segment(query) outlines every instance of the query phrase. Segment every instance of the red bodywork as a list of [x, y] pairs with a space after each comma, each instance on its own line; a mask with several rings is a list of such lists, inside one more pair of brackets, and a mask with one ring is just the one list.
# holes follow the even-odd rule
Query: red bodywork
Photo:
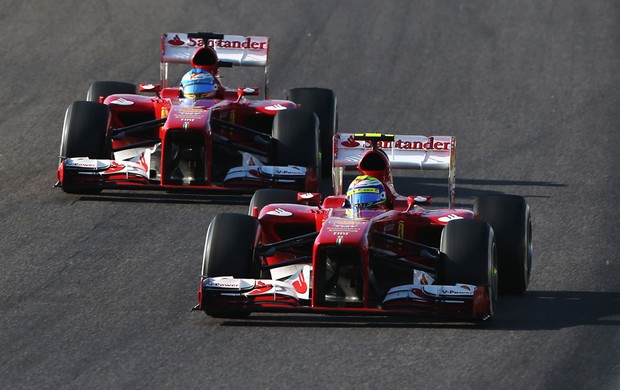
[[[440, 277], [441, 256], [439, 249], [442, 230], [449, 220], [476, 217], [473, 211], [465, 209], [425, 209], [420, 204], [430, 204], [430, 197], [402, 196], [395, 191], [391, 181], [390, 162], [383, 152], [374, 150], [366, 153], [358, 165], [359, 172], [379, 178], [387, 190], [388, 208], [384, 210], [366, 210], [355, 216], [344, 195], [326, 197], [320, 205], [284, 204], [271, 204], [264, 207], [257, 216], [260, 224], [260, 242], [256, 250], [259, 255], [262, 268], [271, 270], [271, 280], [247, 280], [237, 283], [232, 278], [202, 277], [198, 307], [207, 310], [211, 308], [257, 311], [288, 311], [330, 313], [351, 313], [388, 315], [395, 314], [414, 314], [466, 319], [483, 319], [492, 315], [487, 287], [468, 285], [440, 286], [431, 284]], [[372, 170], [359, 169], [367, 158], [382, 161], [382, 168], [374, 162]], [[297, 262], [301, 268], [291, 274], [291, 269], [280, 274], [279, 269], [290, 267]], [[303, 285], [309, 285], [311, 294], [303, 296]], [[263, 288], [256, 290], [260, 282]]]
[[[296, 103], [280, 100], [256, 101], [243, 99], [237, 102], [237, 92], [228, 91], [223, 99], [194, 101], [191, 105], [184, 104], [186, 99], [168, 98], [163, 96], [179, 95], [179, 88], [168, 88], [157, 97], [137, 95], [111, 95], [103, 101], [110, 109], [110, 131], [134, 124], [137, 118], [141, 122], [164, 119], [163, 125], [134, 134], [129, 134], [119, 139], [111, 139], [109, 146], [112, 152], [141, 143], [152, 146], [161, 143], [156, 152], [158, 159], [149, 166], [148, 175], [120, 172], [116, 175], [110, 170], [101, 175], [85, 175], [60, 163], [58, 171], [59, 185], [92, 185], [102, 188], [183, 189], [241, 189], [249, 190], [266, 187], [287, 188], [303, 190], [315, 190], [317, 183], [312, 171], [303, 180], [309, 185], [268, 183], [260, 181], [258, 174], [253, 181], [241, 180], [223, 184], [228, 169], [243, 165], [242, 155], [223, 148], [214, 147], [214, 138], [222, 139], [238, 148], [244, 148], [256, 158], [256, 165], [269, 164], [270, 148], [269, 140], [273, 118], [280, 109], [294, 108]], [[182, 148], [184, 144], [199, 156], [189, 156], [188, 161], [195, 166], [191, 182], [181, 182], [170, 171], [172, 166], [174, 147]], [[235, 130], [241, 127], [248, 128], [264, 134], [263, 143], [257, 143], [254, 134]]]
[[[224, 87], [216, 78], [219, 89], [216, 98], [200, 100], [183, 99], [181, 87], [167, 87], [167, 62], [190, 63], [193, 68], [201, 68], [217, 76], [221, 62], [216, 51], [218, 46], [237, 44], [241, 47], [250, 46], [249, 52], [236, 61], [241, 65], [251, 60], [254, 46], [260, 49], [258, 65], [266, 65], [268, 41], [252, 44], [251, 38], [232, 37], [228, 40], [213, 40], [208, 44], [201, 38], [188, 38], [188, 34], [163, 34], [162, 39], [162, 79], [160, 85], [142, 84], [139, 91], [155, 93], [155, 97], [133, 94], [113, 94], [99, 100], [109, 108], [109, 123], [103, 147], [105, 156], [62, 156], [57, 173], [59, 187], [80, 193], [84, 189], [102, 190], [107, 188], [118, 189], [212, 190], [236, 190], [246, 192], [266, 187], [316, 191], [318, 187], [316, 167], [276, 166], [274, 156], [275, 140], [271, 137], [274, 118], [278, 112], [298, 107], [294, 102], [283, 100], [249, 100], [245, 96], [258, 94], [258, 88], [240, 88], [235, 90]], [[218, 36], [210, 33], [195, 33], [201, 36]], [[192, 52], [191, 62], [185, 58]]]

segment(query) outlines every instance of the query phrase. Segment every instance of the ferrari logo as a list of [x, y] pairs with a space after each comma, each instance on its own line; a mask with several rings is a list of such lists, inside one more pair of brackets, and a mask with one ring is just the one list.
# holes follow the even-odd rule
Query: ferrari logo
[[404, 222], [402, 221], [400, 221], [398, 225], [398, 237], [400, 238], [404, 238], [404, 233], [405, 229]]

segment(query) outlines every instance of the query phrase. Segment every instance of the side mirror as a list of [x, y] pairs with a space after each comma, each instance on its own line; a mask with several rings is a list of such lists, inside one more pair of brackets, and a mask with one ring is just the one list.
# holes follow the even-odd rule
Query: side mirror
[[422, 196], [419, 195], [415, 196], [408, 196], [407, 199], [408, 210], [415, 205], [431, 205], [432, 203], [432, 197], [430, 196]]
[[243, 88], [238, 88], [237, 91], [237, 98], [236, 102], [239, 102], [243, 96], [258, 96], [259, 94], [259, 88], [253, 87], [245, 87]]
[[297, 201], [300, 202], [305, 202], [309, 204], [310, 205], [316, 206], [320, 206], [320, 205], [322, 198], [321, 194], [319, 193], [299, 192], [297, 195]]
[[161, 85], [157, 84], [152, 84], [148, 83], [150, 84], [140, 84], [139, 87], [139, 91], [142, 92], [148, 92], [158, 94], [161, 90]]

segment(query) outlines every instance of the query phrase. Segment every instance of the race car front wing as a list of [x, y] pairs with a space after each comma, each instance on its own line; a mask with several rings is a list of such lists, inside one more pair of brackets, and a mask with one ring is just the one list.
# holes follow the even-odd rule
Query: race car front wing
[[313, 304], [310, 283], [310, 267], [305, 265], [303, 269], [284, 281], [264, 279], [241, 279], [230, 277], [206, 277], [202, 279], [199, 294], [199, 304], [196, 309], [214, 308], [221, 310], [256, 312], [277, 312], [332, 313], [378, 315], [414, 315], [478, 321], [491, 318], [488, 289], [484, 287], [465, 284], [447, 285], [412, 284], [393, 287], [385, 295], [380, 305], [373, 307], [348, 307], [318, 306]]
[[68, 185], [101, 188], [113, 188], [156, 189], [164, 187], [181, 189], [185, 188], [234, 189], [254, 190], [260, 188], [284, 188], [301, 190], [312, 189], [316, 184], [306, 168], [297, 166], [269, 166], [263, 165], [251, 167], [247, 166], [241, 166], [230, 169], [221, 185], [206, 185], [189, 181], [174, 185], [163, 185], [149, 165], [148, 160], [142, 157], [133, 161], [123, 160], [91, 159], [83, 157], [65, 159], [58, 170], [58, 186]]

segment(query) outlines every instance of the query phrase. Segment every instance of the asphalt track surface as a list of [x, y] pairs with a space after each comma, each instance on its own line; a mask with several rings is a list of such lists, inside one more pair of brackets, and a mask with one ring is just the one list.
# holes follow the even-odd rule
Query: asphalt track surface
[[[620, 292], [618, 147], [620, 143], [620, 4], [616, 1], [267, 1], [4, 1], [0, 18], [2, 89], [0, 93], [0, 358], [0, 389], [218, 388], [301, 389], [323, 386], [327, 388], [620, 389]], [[247, 207], [240, 198], [197, 197], [183, 198], [151, 194], [110, 194], [98, 197], [77, 197], [53, 189], [64, 111], [73, 100], [84, 99], [89, 83], [98, 80], [157, 82], [159, 37], [162, 32], [200, 30], [271, 37], [271, 95], [283, 98], [286, 87], [327, 86], [338, 93], [340, 131], [378, 130], [428, 134], [452, 134], [458, 138], [457, 199], [468, 206], [477, 193], [513, 193], [527, 197], [534, 219], [534, 261], [530, 290], [520, 297], [502, 297], [496, 320], [483, 326], [353, 317], [261, 315], [246, 321], [215, 320], [189, 309], [194, 305], [205, 232], [212, 217], [220, 211], [244, 212]], [[412, 172], [397, 172], [396, 185], [400, 192], [445, 196], [445, 183], [440, 179], [417, 180]]]

